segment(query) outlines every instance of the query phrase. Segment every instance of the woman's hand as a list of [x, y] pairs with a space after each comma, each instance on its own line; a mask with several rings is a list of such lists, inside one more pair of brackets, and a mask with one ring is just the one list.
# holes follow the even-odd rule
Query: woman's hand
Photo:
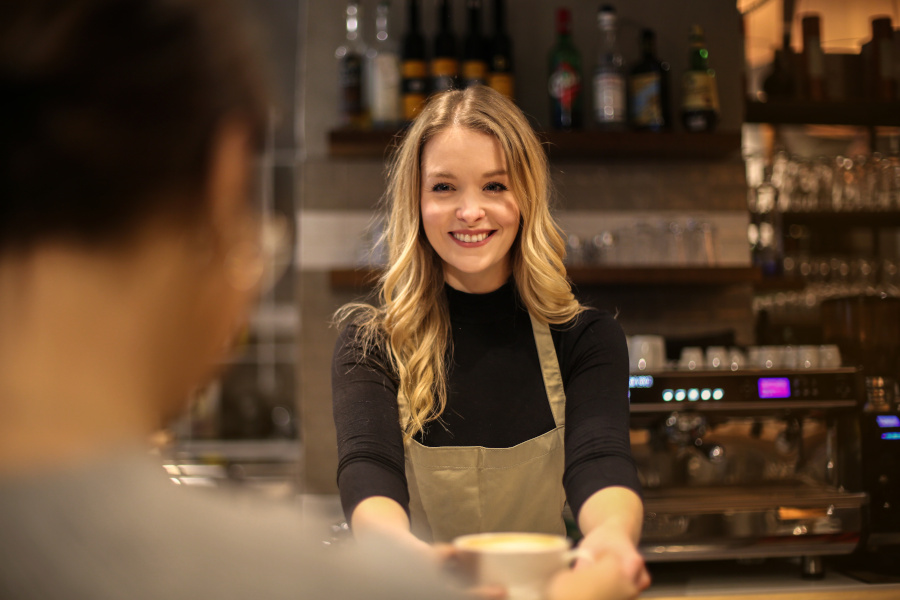
[[650, 576], [646, 568], [644, 560], [638, 551], [630, 537], [620, 530], [610, 530], [603, 528], [597, 528], [586, 535], [578, 547], [589, 552], [595, 559], [585, 558], [580, 558], [575, 566], [576, 570], [590, 568], [591, 564], [600, 561], [610, 560], [615, 562], [614, 567], [607, 567], [618, 569], [620, 576], [640, 592], [647, 588], [650, 584]]
[[572, 570], [564, 570], [553, 579], [548, 587], [546, 595], [547, 600], [635, 600], [642, 590], [625, 572], [622, 561], [610, 551], [593, 560], [587, 560], [581, 563]]

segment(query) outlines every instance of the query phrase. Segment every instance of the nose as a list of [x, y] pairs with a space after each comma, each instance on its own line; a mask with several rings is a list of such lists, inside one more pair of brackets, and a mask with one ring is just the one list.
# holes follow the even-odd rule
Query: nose
[[477, 194], [473, 193], [460, 194], [460, 202], [456, 211], [456, 218], [460, 221], [467, 224], [474, 224], [485, 216], [485, 212], [482, 206]]

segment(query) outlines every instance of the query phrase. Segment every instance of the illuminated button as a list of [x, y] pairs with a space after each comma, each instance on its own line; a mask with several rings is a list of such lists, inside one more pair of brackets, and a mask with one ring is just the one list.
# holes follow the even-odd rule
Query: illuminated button
[[702, 400], [707, 401], [712, 397], [712, 391], [709, 389], [704, 389], [700, 392], [700, 396]]
[[674, 397], [674, 393], [672, 389], [667, 389], [662, 392], [662, 397], [663, 401], [668, 402], [672, 401]]
[[724, 390], [720, 388], [716, 388], [712, 393], [712, 398], [715, 400], [721, 400], [724, 396]]
[[685, 399], [686, 395], [686, 391], [683, 389], [679, 389], [675, 391], [675, 400], [679, 402], [683, 401]]
[[700, 398], [700, 393], [698, 389], [697, 388], [693, 388], [688, 391], [688, 399], [693, 402], [696, 401]]

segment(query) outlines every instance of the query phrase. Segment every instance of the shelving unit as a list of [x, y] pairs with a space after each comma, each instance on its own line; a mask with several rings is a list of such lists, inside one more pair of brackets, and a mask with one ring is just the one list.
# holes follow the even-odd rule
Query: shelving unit
[[900, 227], [900, 208], [892, 210], [884, 211], [842, 211], [784, 212], [781, 216], [784, 226], [801, 225], [818, 228], [837, 229], [857, 228], [880, 229]]
[[[653, 159], [668, 160], [724, 160], [740, 158], [741, 132], [688, 133], [684, 132], [619, 132], [585, 131], [555, 132], [540, 132], [539, 136], [552, 160], [589, 160], [596, 159], [619, 160]], [[360, 130], [339, 129], [329, 132], [329, 155], [334, 158], [370, 158], [383, 159], [389, 156], [391, 146], [399, 142], [402, 137], [403, 131], [383, 130], [364, 131]]]
[[763, 123], [775, 125], [803, 125], [807, 124], [859, 126], [866, 127], [891, 126], [896, 127], [900, 126], [900, 102], [875, 102], [869, 101], [823, 102], [794, 101], [790, 102], [759, 102], [747, 101], [745, 109], [745, 123]]
[[[577, 286], [586, 287], [597, 286], [634, 285], [647, 286], [662, 285], [721, 286], [744, 283], [753, 283], [761, 281], [760, 271], [752, 267], [681, 267], [659, 266], [657, 267], [572, 267], [567, 270], [570, 279]], [[379, 272], [373, 269], [335, 269], [330, 272], [330, 284], [332, 288], [345, 289], [365, 289], [371, 287], [376, 282]]]

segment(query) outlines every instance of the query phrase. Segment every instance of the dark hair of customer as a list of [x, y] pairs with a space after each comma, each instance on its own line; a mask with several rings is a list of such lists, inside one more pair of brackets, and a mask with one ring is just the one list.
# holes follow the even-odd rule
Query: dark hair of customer
[[247, 35], [236, 27], [232, 4], [221, 0], [31, 0], [4, 2], [0, 11], [0, 251], [23, 250], [53, 239], [89, 244], [106, 244], [127, 239], [137, 224], [152, 216], [188, 220], [199, 215], [202, 195], [197, 193], [204, 180], [215, 135], [224, 119], [238, 119], [260, 141], [267, 111], [267, 93]]

